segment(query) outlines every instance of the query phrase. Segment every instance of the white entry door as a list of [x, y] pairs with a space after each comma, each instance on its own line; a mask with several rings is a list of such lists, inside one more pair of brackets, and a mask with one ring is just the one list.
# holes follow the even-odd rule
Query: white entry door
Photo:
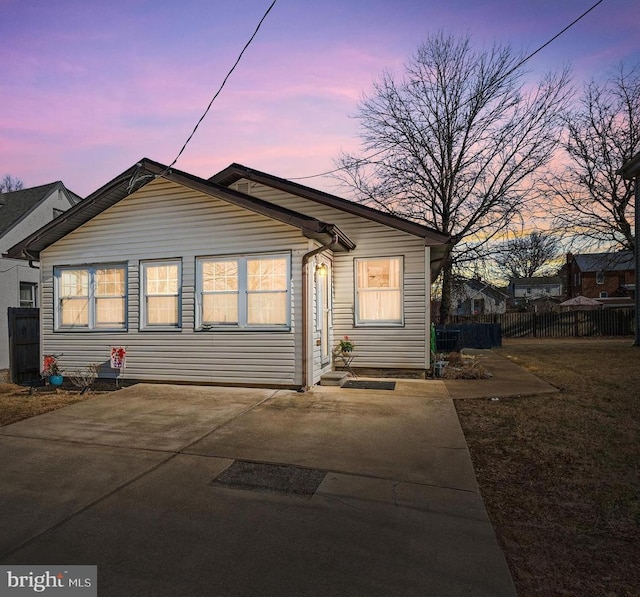
[[321, 360], [323, 366], [329, 363], [331, 358], [331, 345], [333, 332], [332, 301], [332, 280], [331, 263], [327, 261], [323, 261], [317, 271], [316, 290], [317, 328], [320, 334]]

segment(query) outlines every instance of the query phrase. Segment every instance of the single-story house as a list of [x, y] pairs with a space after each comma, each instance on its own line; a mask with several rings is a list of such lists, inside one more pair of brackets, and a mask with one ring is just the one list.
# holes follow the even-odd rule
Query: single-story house
[[119, 373], [108, 368], [111, 347], [123, 347], [126, 353], [123, 379], [304, 388], [318, 382], [332, 367], [332, 353], [345, 334], [355, 343], [353, 367], [427, 369], [430, 365], [430, 287], [449, 248], [449, 237], [420, 224], [237, 164], [232, 165], [207, 180], [144, 158], [60, 217], [9, 249], [10, 257], [41, 260], [42, 313], [41, 336], [43, 354], [60, 353], [61, 369], [75, 369], [99, 362], [104, 377]]
[[43, 185], [0, 194], [0, 369], [9, 368], [9, 344], [7, 311], [9, 307], [33, 308], [38, 306], [38, 292], [39, 272], [37, 263], [8, 258], [4, 254], [11, 246], [49, 222], [80, 201], [81, 198], [66, 188], [62, 182], [58, 181]]
[[607, 302], [608, 299], [614, 298], [619, 299], [624, 297], [628, 298], [628, 304], [632, 306], [635, 286], [635, 277], [634, 256], [632, 251], [620, 251], [618, 252], [606, 252], [586, 254], [567, 254], [568, 289], [569, 298], [583, 296]]
[[452, 303], [454, 306], [454, 314], [464, 316], [506, 313], [508, 295], [489, 283], [477, 278], [468, 279], [459, 277], [454, 280], [452, 291]]

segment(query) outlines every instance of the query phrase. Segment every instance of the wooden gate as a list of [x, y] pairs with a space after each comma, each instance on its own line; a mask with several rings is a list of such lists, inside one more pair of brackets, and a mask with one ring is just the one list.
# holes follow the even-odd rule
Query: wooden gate
[[9, 353], [11, 381], [15, 383], [32, 383], [40, 379], [39, 308], [8, 308]]

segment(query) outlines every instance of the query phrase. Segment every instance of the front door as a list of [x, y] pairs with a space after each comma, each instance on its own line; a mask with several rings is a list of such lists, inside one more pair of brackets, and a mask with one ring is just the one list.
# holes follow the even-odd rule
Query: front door
[[323, 367], [329, 363], [331, 358], [332, 318], [332, 281], [331, 263], [327, 261], [323, 261], [317, 271], [316, 297], [317, 319], [317, 328], [320, 334], [321, 361]]

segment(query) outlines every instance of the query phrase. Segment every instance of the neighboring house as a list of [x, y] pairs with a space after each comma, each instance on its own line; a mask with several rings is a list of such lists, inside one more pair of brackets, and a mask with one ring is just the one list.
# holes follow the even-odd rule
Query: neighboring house
[[68, 209], [80, 200], [78, 196], [66, 189], [62, 182], [55, 182], [46, 185], [0, 194], [0, 369], [9, 368], [8, 322], [7, 311], [8, 307], [38, 307], [38, 294], [39, 272], [37, 263], [27, 263], [23, 260], [17, 260], [5, 257], [4, 253], [13, 245]]
[[100, 362], [103, 376], [116, 375], [108, 367], [110, 346], [126, 347], [125, 379], [302, 388], [317, 383], [332, 367], [332, 353], [340, 339], [347, 334], [355, 343], [353, 366], [422, 369], [430, 367], [430, 286], [449, 247], [448, 237], [416, 223], [236, 164], [207, 180], [144, 159], [71, 209], [65, 218], [44, 227], [10, 249], [11, 256], [22, 259], [30, 255], [41, 259], [43, 314], [41, 325], [44, 353], [62, 352], [61, 366], [70, 370]]
[[582, 296], [600, 300], [605, 303], [610, 299], [628, 298], [629, 305], [633, 304], [635, 281], [634, 257], [632, 251], [623, 251], [619, 252], [586, 254], [567, 254], [567, 263], [568, 293], [570, 298]]
[[479, 279], [471, 279], [457, 278], [454, 282], [452, 290], [452, 301], [455, 315], [472, 315], [495, 314], [505, 313], [507, 304], [508, 295], [504, 293], [490, 284]]
[[548, 276], [544, 277], [513, 278], [509, 281], [508, 290], [513, 300], [516, 307], [525, 306], [531, 301], [535, 301], [539, 299], [558, 299], [563, 297], [563, 286], [561, 276]]

